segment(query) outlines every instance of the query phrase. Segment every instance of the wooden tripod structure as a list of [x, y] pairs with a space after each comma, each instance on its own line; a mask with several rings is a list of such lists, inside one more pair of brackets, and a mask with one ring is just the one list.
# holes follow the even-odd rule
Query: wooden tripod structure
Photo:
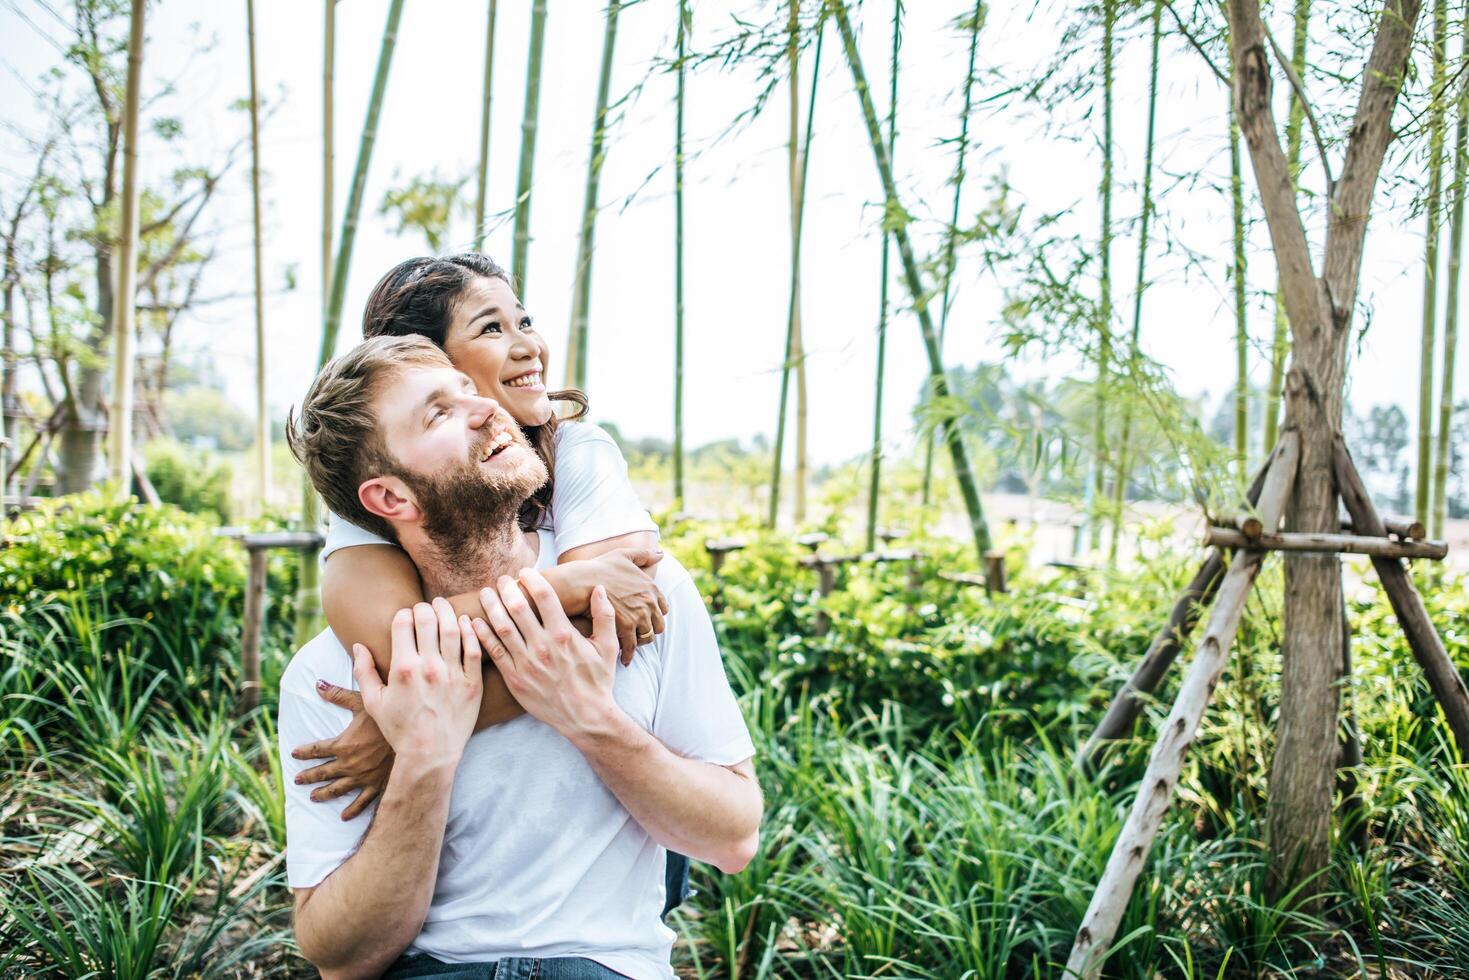
[[[1175, 605], [1171, 616], [1081, 752], [1079, 763], [1091, 766], [1102, 743], [1126, 736], [1141, 709], [1141, 696], [1156, 689], [1183, 642], [1208, 605], [1209, 619], [1168, 717], [1161, 727], [1134, 805], [1117, 840], [1075, 940], [1067, 965], [1068, 975], [1093, 980], [1099, 973], [1177, 784], [1187, 752], [1198, 731], [1207, 704], [1222, 675], [1249, 591], [1269, 551], [1368, 554], [1410, 647], [1445, 715], [1460, 751], [1469, 759], [1469, 691], [1448, 655], [1402, 562], [1403, 557], [1442, 558], [1448, 550], [1441, 542], [1416, 541], [1409, 535], [1423, 536], [1419, 522], [1391, 521], [1398, 539], [1389, 537], [1390, 526], [1379, 517], [1340, 435], [1333, 440], [1335, 489], [1348, 514], [1351, 533], [1338, 535], [1276, 534], [1295, 486], [1300, 453], [1300, 433], [1288, 428], [1250, 490], [1254, 514], [1237, 522], [1239, 529], [1210, 529], [1205, 538], [1217, 545]], [[1353, 734], [1344, 757], [1349, 765], [1360, 761], [1360, 747]], [[1343, 622], [1343, 673], [1350, 670], [1349, 635]]]

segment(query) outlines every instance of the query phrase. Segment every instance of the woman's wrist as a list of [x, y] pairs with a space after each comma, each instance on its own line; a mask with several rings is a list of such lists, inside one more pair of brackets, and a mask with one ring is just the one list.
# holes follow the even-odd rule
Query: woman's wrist
[[565, 612], [572, 616], [584, 614], [590, 609], [590, 599], [595, 583], [591, 574], [591, 561], [579, 560], [556, 566], [544, 571], [543, 575], [556, 593]]

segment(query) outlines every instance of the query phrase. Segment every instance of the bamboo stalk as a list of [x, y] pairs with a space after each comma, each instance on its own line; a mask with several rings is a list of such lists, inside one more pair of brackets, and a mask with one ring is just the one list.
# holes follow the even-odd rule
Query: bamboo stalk
[[[871, 454], [866, 529], [866, 548], [870, 551], [875, 549], [882, 460], [882, 416], [888, 313], [888, 295], [890, 280], [889, 263], [891, 236], [885, 229], [891, 216], [885, 210], [880, 273], [880, 308], [878, 320], [873, 435]], [[890, 65], [890, 82], [887, 142], [888, 161], [891, 167], [895, 157], [896, 113], [900, 61], [902, 0], [894, 0]]]
[[[1142, 192], [1143, 202], [1140, 223], [1137, 270], [1134, 292], [1133, 319], [1129, 343], [1129, 370], [1135, 370], [1140, 350], [1140, 335], [1143, 295], [1146, 288], [1145, 274], [1151, 214], [1153, 210], [1152, 183], [1158, 86], [1163, 0], [1154, 0], [1150, 57], [1148, 107]], [[1115, 564], [1119, 551], [1126, 486], [1130, 478], [1130, 446], [1132, 419], [1130, 402], [1125, 402], [1115, 478], [1113, 506], [1113, 530], [1109, 545], [1109, 564]]]
[[1097, 324], [1097, 377], [1093, 411], [1093, 456], [1088, 491], [1088, 515], [1090, 547], [1094, 551], [1100, 547], [1101, 527], [1099, 508], [1104, 497], [1105, 467], [1102, 463], [1106, 438], [1106, 394], [1111, 368], [1111, 325], [1112, 313], [1111, 272], [1113, 161], [1113, 119], [1114, 33], [1116, 17], [1116, 0], [1102, 0], [1103, 30], [1102, 70], [1103, 74], [1103, 163], [1100, 187], [1101, 209], [1099, 300]]
[[[1210, 613], [1208, 624], [1171, 710], [1161, 728], [1133, 806], [1113, 848], [1109, 860], [1080, 927], [1067, 964], [1068, 975], [1090, 980], [1099, 976], [1109, 948], [1175, 790], [1188, 749], [1197, 732], [1209, 700], [1227, 662], [1249, 590], [1262, 565], [1263, 551], [1237, 552], [1221, 584]], [[1260, 499], [1261, 517], [1268, 529], [1275, 530], [1292, 491], [1300, 453], [1300, 442], [1294, 430], [1288, 430], [1280, 439], [1280, 450], [1270, 467]]]
[[[1270, 377], [1268, 384], [1265, 409], [1264, 452], [1273, 451], [1277, 435], [1286, 359], [1290, 344], [1289, 325], [1281, 295], [1282, 289], [1277, 279]], [[1305, 112], [1303, 103], [1297, 98], [1291, 100], [1286, 127], [1287, 145], [1287, 166], [1293, 190], [1298, 189]], [[1310, 0], [1295, 0], [1293, 33], [1292, 68], [1298, 78], [1304, 75], [1308, 41]]]
[[477, 173], [477, 189], [474, 219], [474, 251], [483, 252], [487, 218], [490, 130], [491, 118], [493, 59], [496, 17], [498, 0], [489, 0], [487, 22], [478, 168]]
[[814, 114], [825, 19], [824, 13], [818, 23], [816, 44], [813, 59], [813, 81], [808, 102], [806, 130], [801, 153], [802, 164], [800, 170], [792, 247], [791, 280], [788, 303], [785, 349], [786, 358], [783, 364], [774, 444], [770, 500], [767, 518], [767, 526], [774, 529], [778, 518], [781, 476], [792, 349], [798, 316], [799, 288], [798, 276], [804, 215], [805, 183], [808, 171], [809, 153], [814, 127]]
[[1426, 223], [1418, 431], [1417, 477], [1415, 495], [1415, 513], [1432, 515], [1433, 396], [1438, 257], [1445, 117], [1443, 101], [1446, 67], [1447, 0], [1435, 0], [1433, 11], [1431, 103], [1429, 114], [1429, 150], [1428, 195], [1426, 205]]
[[608, 0], [604, 29], [604, 38], [578, 248], [577, 264], [573, 287], [572, 327], [565, 368], [568, 387], [585, 390], [587, 386], [588, 330], [595, 228], [600, 177], [605, 160], [605, 140], [612, 65], [615, 49], [617, 21], [621, 5], [620, 0]]
[[[332, 269], [317, 364], [319, 369], [331, 359], [336, 346], [353, 248], [382, 106], [402, 12], [403, 0], [391, 0], [384, 29], [365, 119]], [[302, 643], [320, 629], [320, 600], [317, 588], [318, 572], [316, 555], [308, 550], [302, 554], [297, 598], [296, 640]], [[309, 481], [303, 477], [303, 525], [307, 531], [315, 531], [321, 524], [319, 501]], [[325, 108], [330, 116], [334, 33], [328, 21]], [[326, 177], [329, 185], [332, 151], [328, 148]], [[328, 147], [333, 140], [328, 132]]]
[[[950, 392], [937, 342], [937, 336], [928, 307], [927, 294], [906, 226], [906, 214], [897, 193], [895, 181], [844, 0], [825, 0], [828, 9], [835, 17], [842, 37], [844, 52], [862, 110], [870, 145], [885, 195], [887, 213], [893, 221], [892, 233], [897, 244], [905, 281], [914, 305], [929, 364], [931, 389], [936, 398], [947, 400]], [[945, 441], [949, 449], [970, 525], [970, 531], [980, 557], [990, 549], [990, 535], [974, 475], [956, 421], [947, 417], [943, 424]]]
[[[1433, 625], [1407, 571], [1396, 558], [1373, 558], [1373, 564], [1415, 658], [1426, 676], [1432, 693], [1444, 712], [1461, 754], [1469, 759], [1469, 691]], [[1386, 530], [1376, 511], [1340, 435], [1335, 438], [1333, 466], [1342, 499], [1356, 527], [1364, 533], [1382, 535]]]
[[334, 86], [335, 8], [337, 0], [325, 0], [323, 76], [323, 153], [322, 192], [323, 202], [321, 240], [321, 274], [322, 278], [321, 307], [324, 321], [329, 305], [333, 259], [334, 175], [334, 116], [333, 93]]
[[1232, 273], [1236, 328], [1235, 431], [1234, 446], [1237, 478], [1243, 483], [1246, 471], [1248, 452], [1248, 337], [1246, 284], [1247, 266], [1245, 239], [1242, 167], [1240, 147], [1240, 134], [1231, 90], [1228, 115], [1231, 168], [1231, 201], [1233, 240]]
[[685, 503], [684, 476], [683, 391], [684, 377], [684, 126], [687, 38], [691, 25], [688, 0], [679, 0], [679, 22], [677, 34], [678, 55], [675, 124], [674, 183], [675, 221], [675, 266], [674, 273], [675, 305], [675, 337], [673, 474], [675, 510], [682, 510]]
[[1447, 555], [1448, 547], [1444, 541], [1395, 541], [1385, 536], [1369, 536], [1353, 534], [1302, 533], [1288, 532], [1251, 537], [1238, 529], [1209, 526], [1205, 530], [1202, 541], [1206, 547], [1298, 552], [1361, 554], [1375, 557], [1441, 560]]
[[126, 493], [131, 484], [132, 466], [132, 429], [134, 374], [135, 300], [138, 244], [138, 121], [144, 53], [145, 0], [132, 0], [128, 53], [128, 68], [123, 119], [123, 166], [121, 216], [118, 244], [115, 254], [117, 287], [113, 308], [113, 385], [109, 415], [111, 428], [110, 479]]
[[[955, 167], [951, 180], [954, 190], [950, 219], [945, 235], [943, 269], [943, 283], [938, 342], [942, 352], [951, 305], [951, 285], [956, 263], [957, 230], [962, 187], [966, 174], [965, 163], [968, 147], [969, 118], [972, 110], [972, 95], [979, 31], [984, 18], [984, 0], [977, 0], [968, 23], [970, 38], [959, 139], [955, 151]], [[921, 497], [923, 506], [927, 507], [931, 499], [932, 473], [936, 434], [931, 432], [926, 441]]]
[[524, 105], [521, 128], [522, 132], [514, 216], [512, 267], [512, 281], [523, 303], [526, 296], [526, 281], [528, 257], [530, 210], [536, 137], [538, 128], [538, 112], [547, 5], [546, 0], [534, 0], [531, 11], [531, 33], [529, 41]]
[[[1447, 515], [1446, 487], [1451, 455], [1451, 441], [1454, 410], [1454, 376], [1456, 360], [1459, 283], [1462, 264], [1465, 186], [1466, 172], [1469, 168], [1469, 86], [1461, 79], [1458, 99], [1452, 186], [1451, 190], [1450, 235], [1444, 324], [1443, 359], [1439, 400], [1439, 415], [1430, 525], [1434, 537], [1442, 537]], [[1465, 34], [1461, 63], [1469, 54], [1469, 34]], [[1466, 13], [1465, 29], [1469, 31], [1469, 13]]]
[[266, 405], [264, 304], [260, 176], [259, 107], [255, 34], [254, 0], [246, 0], [250, 103], [252, 216], [254, 275], [256, 379], [256, 506], [263, 515], [267, 507], [270, 478], [270, 445], [269, 422]]
[[[787, 370], [795, 370], [796, 408], [793, 510], [794, 520], [798, 527], [805, 522], [808, 474], [807, 441], [808, 404], [807, 397], [807, 376], [804, 349], [799, 265], [793, 261], [791, 276], [793, 294]], [[799, 126], [799, 27], [800, 0], [789, 0], [789, 22], [787, 50], [791, 80], [789, 91], [789, 187], [792, 213], [791, 230], [793, 241], [796, 233], [795, 212], [802, 207], [800, 198], [804, 184], [802, 178], [805, 162], [797, 153]], [[813, 75], [813, 90], [818, 82]]]

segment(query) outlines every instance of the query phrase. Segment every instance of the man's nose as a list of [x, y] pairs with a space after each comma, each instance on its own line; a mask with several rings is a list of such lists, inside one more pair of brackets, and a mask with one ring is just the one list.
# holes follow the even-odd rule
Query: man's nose
[[488, 423], [498, 410], [498, 404], [494, 399], [472, 394], [469, 398], [469, 424], [471, 428], [477, 429]]

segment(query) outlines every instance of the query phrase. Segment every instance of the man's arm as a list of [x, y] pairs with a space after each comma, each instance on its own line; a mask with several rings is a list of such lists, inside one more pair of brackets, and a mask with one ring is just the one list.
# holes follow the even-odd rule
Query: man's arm
[[433, 893], [446, 823], [454, 770], [441, 759], [426, 759], [414, 764], [403, 758], [394, 768], [371, 825], [358, 851], [316, 887], [295, 889], [295, 932], [302, 954], [320, 970], [325, 980], [379, 976], [408, 946], [421, 930]]
[[[732, 873], [745, 868], [757, 849], [763, 801], [749, 760], [727, 767], [680, 757], [626, 716], [611, 694], [617, 654], [610, 606], [599, 589], [592, 598], [593, 636], [588, 640], [572, 628], [549, 585], [537, 571], [526, 570], [518, 582], [502, 577], [498, 590], [485, 589], [480, 596], [489, 622], [477, 620], [472, 624], [502, 673], [510, 690], [532, 715], [550, 725], [577, 746], [620, 802], [659, 843]], [[524, 593], [536, 603], [533, 611]]]
[[354, 646], [354, 673], [362, 691], [364, 706], [393, 748], [401, 765], [395, 766], [372, 826], [359, 849], [315, 888], [296, 890], [295, 925], [301, 952], [329, 978], [379, 976], [418, 935], [431, 901], [446, 824], [454, 773], [475, 721], [482, 685], [481, 650], [466, 617], [457, 619], [448, 603], [438, 598], [431, 607], [422, 603], [395, 616], [392, 626], [392, 663], [387, 686], [382, 683], [366, 647]]

